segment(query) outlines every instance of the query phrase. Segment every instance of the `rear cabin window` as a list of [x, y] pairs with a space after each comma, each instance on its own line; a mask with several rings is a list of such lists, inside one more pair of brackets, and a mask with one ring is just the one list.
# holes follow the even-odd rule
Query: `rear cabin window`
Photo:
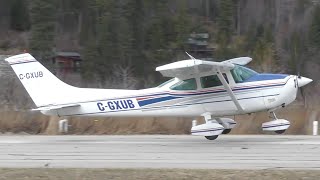
[[258, 73], [252, 70], [242, 66], [236, 65], [231, 71], [231, 73], [233, 77], [235, 82], [237, 83], [241, 83], [245, 81], [255, 75], [258, 74]]
[[196, 90], [197, 88], [197, 86], [195, 78], [190, 78], [192, 79], [188, 79], [180, 81], [170, 87], [171, 90]]

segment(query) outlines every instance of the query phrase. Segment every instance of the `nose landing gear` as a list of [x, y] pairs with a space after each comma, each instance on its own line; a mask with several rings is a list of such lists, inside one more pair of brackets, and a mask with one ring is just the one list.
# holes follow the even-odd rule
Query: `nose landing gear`
[[289, 128], [290, 124], [291, 123], [287, 120], [283, 119], [278, 119], [275, 114], [274, 112], [270, 112], [270, 118], [274, 119], [273, 120], [266, 122], [262, 124], [262, 129], [265, 131], [273, 131], [278, 134], [282, 134]]

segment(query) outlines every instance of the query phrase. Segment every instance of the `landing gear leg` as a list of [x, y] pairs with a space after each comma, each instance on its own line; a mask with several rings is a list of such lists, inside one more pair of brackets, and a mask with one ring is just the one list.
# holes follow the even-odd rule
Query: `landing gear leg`
[[[223, 134], [228, 134], [230, 133], [232, 129], [235, 125], [234, 125], [231, 127], [228, 121], [225, 120], [224, 122], [222, 119], [232, 120], [231, 119], [223, 118], [218, 118], [215, 120], [225, 128], [222, 133]], [[236, 124], [235, 121], [234, 123]], [[234, 121], [233, 119], [232, 121]]]

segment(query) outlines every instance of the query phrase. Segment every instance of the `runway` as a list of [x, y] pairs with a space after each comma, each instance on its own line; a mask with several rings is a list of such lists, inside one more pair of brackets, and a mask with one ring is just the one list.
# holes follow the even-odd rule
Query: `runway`
[[198, 137], [186, 135], [144, 135], [126, 136], [121, 136], [0, 136], [0, 167], [11, 168], [40, 168], [38, 167], [53, 168], [181, 168], [210, 169], [309, 169], [320, 170], [320, 136], [294, 136], [272, 135], [223, 135], [214, 141], [207, 140], [202, 137]]

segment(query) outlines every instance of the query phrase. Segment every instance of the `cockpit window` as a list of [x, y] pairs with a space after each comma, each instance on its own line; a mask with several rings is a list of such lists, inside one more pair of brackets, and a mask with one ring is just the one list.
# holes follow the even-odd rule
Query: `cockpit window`
[[171, 90], [196, 90], [197, 88], [197, 86], [195, 78], [191, 78], [191, 79], [182, 80], [178, 82], [170, 87]]
[[205, 76], [200, 78], [200, 80], [202, 88], [206, 88], [218, 86], [221, 86], [222, 84], [217, 75], [212, 75], [208, 76]]
[[245, 81], [253, 76], [257, 74], [258, 73], [254, 71], [245, 67], [237, 65], [235, 65], [234, 69], [231, 70], [231, 73], [233, 77], [235, 82], [237, 83], [241, 83]]

